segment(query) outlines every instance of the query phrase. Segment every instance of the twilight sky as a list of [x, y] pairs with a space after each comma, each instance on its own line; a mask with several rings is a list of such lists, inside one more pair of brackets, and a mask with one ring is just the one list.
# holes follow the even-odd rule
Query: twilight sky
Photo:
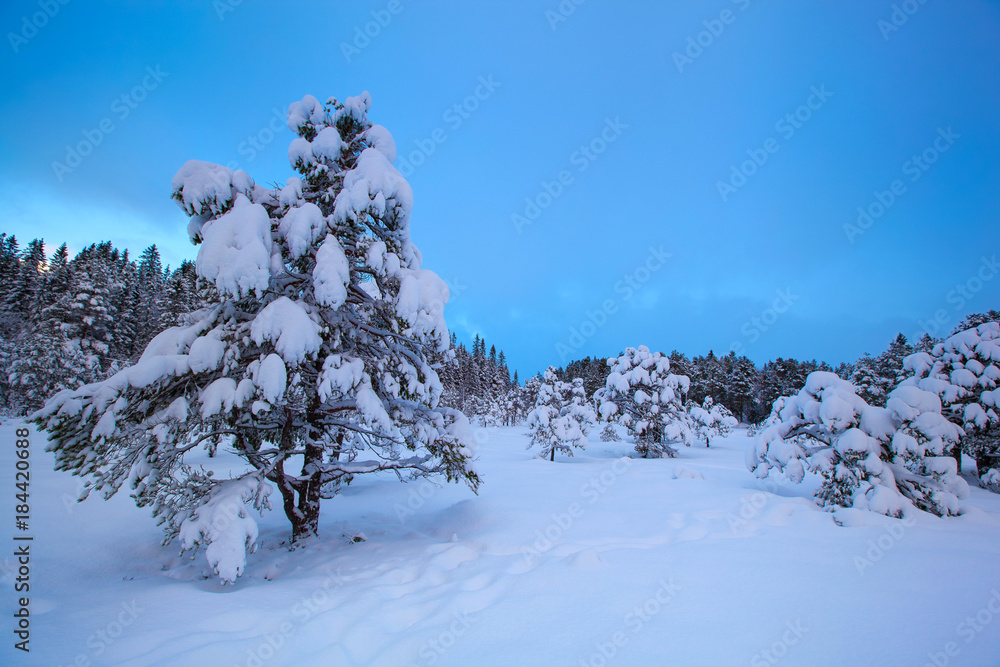
[[103, 239], [136, 253], [155, 242], [171, 265], [197, 254], [185, 237], [186, 217], [169, 198], [171, 176], [193, 157], [245, 169], [261, 184], [283, 183], [290, 174], [284, 110], [303, 95], [346, 97], [368, 89], [375, 100], [369, 117], [391, 130], [416, 198], [411, 231], [426, 260], [453, 288], [447, 322], [463, 341], [478, 333], [502, 348], [523, 376], [585, 355], [611, 355], [632, 344], [696, 354], [736, 349], [759, 363], [781, 355], [840, 362], [883, 350], [896, 331], [949, 330], [965, 313], [998, 307], [1000, 186], [1000, 3], [984, 1], [876, 0], [869, 2], [722, 0], [707, 2], [410, 1], [259, 3], [239, 0], [91, 2], [10, 0], [0, 8], [2, 93], [0, 147], [1, 231], [77, 249]]

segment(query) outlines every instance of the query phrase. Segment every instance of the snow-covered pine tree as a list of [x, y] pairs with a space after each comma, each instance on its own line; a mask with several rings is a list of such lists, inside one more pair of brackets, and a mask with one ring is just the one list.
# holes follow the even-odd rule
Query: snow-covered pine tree
[[[734, 415], [745, 421], [749, 419], [754, 405], [754, 388], [756, 384], [759, 372], [753, 362], [745, 356], [741, 356], [732, 360], [732, 370], [727, 379], [727, 406]], [[735, 357], [734, 352], [729, 355]]]
[[684, 354], [674, 349], [670, 354], [668, 358], [670, 362], [672, 372], [678, 375], [685, 375], [690, 378], [693, 373], [693, 368], [692, 361]]
[[709, 395], [700, 406], [692, 401], [688, 401], [687, 410], [690, 426], [696, 439], [704, 442], [705, 446], [709, 447], [713, 438], [727, 436], [738, 423], [730, 410], [723, 405], [715, 402]]
[[876, 370], [881, 378], [886, 395], [906, 377], [903, 367], [904, 359], [915, 351], [906, 338], [901, 332], [893, 340], [887, 349], [876, 358], [875, 363]]
[[531, 438], [527, 448], [540, 447], [539, 457], [554, 461], [554, 457], [557, 452], [572, 456], [574, 448], [585, 448], [587, 443], [587, 433], [593, 426], [597, 416], [587, 401], [582, 378], [576, 378], [571, 382], [565, 382], [558, 379], [556, 369], [550, 365], [545, 372], [540, 384], [534, 408], [528, 415], [527, 420]]
[[70, 270], [68, 248], [64, 242], [59, 246], [50, 259], [48, 265], [48, 270], [45, 277], [45, 292], [44, 307], [50, 306], [67, 293], [70, 287]]
[[98, 377], [97, 369], [88, 363], [88, 359], [80, 349], [79, 342], [67, 338], [57, 305], [44, 310], [39, 320], [18, 342], [18, 352], [10, 361], [8, 380], [11, 385], [12, 410], [20, 414], [36, 410], [42, 406], [47, 398], [62, 390], [75, 388]]
[[583, 379], [588, 398], [592, 398], [597, 391], [604, 386], [609, 371], [605, 357], [593, 357], [588, 356], [580, 360], [568, 362], [564, 370], [558, 371], [559, 377], [565, 381], [578, 377]]
[[841, 378], [849, 381], [852, 374], [854, 370], [854, 363], [841, 362], [836, 368], [834, 372]]
[[12, 315], [25, 324], [29, 321], [31, 314], [38, 312], [42, 305], [47, 267], [47, 260], [44, 249], [44, 242], [40, 239], [34, 239], [29, 244], [20, 257], [17, 274], [13, 277], [12, 284], [5, 297], [4, 311]]
[[710, 350], [706, 356], [694, 358], [691, 363], [693, 375], [689, 376], [691, 381], [690, 399], [699, 402], [703, 401], [707, 397], [712, 397], [717, 401], [722, 400], [725, 394], [726, 374], [720, 359]]
[[501, 350], [498, 356], [496, 371], [493, 387], [494, 397], [498, 399], [508, 393], [511, 387], [512, 383], [505, 353]]
[[193, 262], [186, 260], [164, 280], [163, 295], [163, 305], [159, 321], [155, 327], [157, 332], [181, 324], [188, 314], [205, 307], [207, 303], [203, 297], [206, 288], [199, 285], [195, 266]]
[[992, 322], [996, 322], [1000, 321], [1000, 311], [992, 309], [985, 312], [979, 313], [971, 313], [962, 319], [953, 330], [951, 334], [952, 335], [971, 329], [975, 328], [982, 324]]
[[134, 314], [136, 332], [135, 337], [135, 345], [138, 350], [143, 350], [158, 330], [168, 307], [166, 300], [166, 280], [159, 250], [154, 243], [143, 251], [136, 268], [134, 296], [136, 303]]
[[911, 506], [942, 516], [959, 514], [959, 500], [968, 494], [968, 486], [957, 473], [954, 460], [947, 455], [962, 432], [941, 414], [941, 403], [936, 395], [913, 386], [901, 386], [890, 394], [886, 407], [870, 406], [858, 395], [856, 387], [832, 373], [820, 371], [810, 374], [804, 387], [795, 395], [776, 400], [773, 414], [753, 447], [747, 450], [747, 466], [759, 478], [766, 478], [772, 470], [780, 471], [794, 482], [801, 482], [807, 470], [820, 474], [823, 480], [815, 498], [827, 508], [848, 507], [864, 509], [899, 518]]
[[938, 344], [929, 352], [918, 352], [907, 357], [903, 368], [914, 376], [903, 382], [903, 386], [914, 386], [933, 393], [941, 399], [947, 417], [965, 431], [960, 446], [955, 448], [955, 456], [958, 461], [961, 450], [976, 460], [982, 486], [996, 490], [995, 478], [1000, 475], [1000, 381], [1000, 322], [988, 322], [955, 334]]
[[528, 413], [532, 410], [537, 402], [538, 394], [540, 390], [542, 379], [540, 375], [536, 375], [529, 378], [521, 389], [518, 396], [518, 415], [515, 423], [520, 423], [527, 418]]
[[855, 362], [849, 381], [857, 390], [857, 395], [869, 405], [884, 406], [886, 398], [884, 382], [876, 366], [876, 359], [866, 353]]
[[620, 440], [613, 423], [607, 422], [600, 433], [600, 438], [602, 442], [613, 442]]
[[[476, 488], [480, 480], [471, 466], [473, 441], [463, 414], [438, 405], [442, 386], [427, 360], [431, 350], [447, 350], [449, 334], [442, 314], [449, 290], [438, 276], [425, 268], [410, 235], [411, 187], [392, 165], [396, 149], [389, 131], [368, 121], [369, 94], [359, 96], [321, 104], [310, 95], [289, 106], [288, 125], [298, 135], [289, 148], [290, 163], [301, 174], [276, 191], [257, 186], [245, 172], [199, 161], [185, 163], [173, 180], [173, 196], [191, 217], [187, 231], [200, 248], [196, 263], [199, 276], [215, 286], [217, 303], [192, 317], [191, 324], [166, 330], [152, 340], [136, 364], [103, 381], [56, 395], [32, 419], [49, 434], [57, 468], [88, 477], [84, 495], [96, 490], [109, 497], [127, 482], [139, 506], [149, 505], [164, 524], [168, 539], [180, 536], [186, 548], [206, 543], [208, 560], [223, 580], [233, 580], [245, 567], [245, 552], [256, 540], [256, 528], [242, 502], [265, 508], [271, 486], [277, 487], [295, 546], [318, 534], [321, 498], [330, 497], [349, 476], [385, 470], [417, 476], [440, 474]], [[184, 460], [196, 448], [214, 449], [224, 443], [247, 464], [232, 480], [219, 480]], [[239, 520], [221, 522], [231, 530], [220, 531], [212, 519], [236, 506]]]
[[942, 341], [941, 340], [933, 337], [928, 333], [923, 333], [923, 334], [915, 347], [915, 352], [931, 352], [936, 344]]
[[57, 306], [63, 315], [62, 321], [67, 338], [80, 348], [86, 359], [86, 366], [99, 375], [110, 370], [113, 361], [112, 350], [113, 335], [116, 327], [117, 309], [113, 303], [113, 290], [122, 288], [120, 284], [116, 284], [113, 268], [105, 251], [99, 246], [91, 249], [91, 253], [81, 252], [83, 260], [78, 262], [71, 274], [70, 290], [66, 297], [67, 302]]
[[629, 430], [634, 438], [636, 452], [643, 458], [675, 457], [677, 452], [673, 445], [678, 443], [691, 444], [692, 436], [683, 406], [690, 384], [689, 377], [670, 373], [670, 360], [659, 352], [653, 353], [644, 345], [637, 348], [627, 348], [621, 356], [609, 358], [607, 362], [611, 369], [604, 388], [599, 391], [596, 398], [600, 406], [600, 417], [607, 422], [613, 419]]
[[20, 257], [19, 244], [15, 236], [2, 233], [0, 237], [0, 307], [6, 302], [6, 297], [13, 289], [20, 270]]
[[148, 341], [163, 329], [157, 321], [152, 323], [141, 316], [146, 310], [142, 303], [143, 297], [140, 291], [137, 272], [134, 266], [130, 264], [121, 269], [121, 285], [112, 301], [117, 313], [112, 327], [111, 355], [116, 360], [131, 362], [138, 358]]

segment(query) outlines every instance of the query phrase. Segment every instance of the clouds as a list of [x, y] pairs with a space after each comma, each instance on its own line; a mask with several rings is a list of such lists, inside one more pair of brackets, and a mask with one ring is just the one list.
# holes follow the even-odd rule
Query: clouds
[[[533, 3], [413, 5], [380, 27], [379, 35], [346, 62], [336, 45], [351, 43], [373, 18], [370, 5], [305, 6], [276, 13], [250, 3], [229, 3], [223, 16], [205, 4], [65, 10], [14, 57], [0, 123], [18, 130], [5, 138], [0, 171], [16, 177], [4, 191], [15, 204], [3, 231], [80, 244], [108, 239], [137, 251], [155, 241], [171, 264], [196, 253], [184, 236], [185, 221], [169, 200], [169, 178], [188, 158], [237, 163], [262, 184], [283, 183], [291, 173], [284, 153], [291, 138], [274, 114], [310, 90], [341, 97], [372, 90], [372, 120], [390, 128], [406, 161], [420, 148], [421, 165], [409, 177], [414, 193], [414, 235], [428, 267], [462, 287], [459, 302], [448, 306], [448, 323], [461, 340], [488, 333], [524, 376], [555, 362], [554, 346], [611, 297], [621, 307], [580, 350], [580, 354], [612, 354], [637, 343], [691, 354], [727, 350], [745, 322], [769, 308], [776, 290], [792, 286], [802, 298], [747, 351], [757, 362], [780, 354], [840, 361], [883, 346], [898, 329], [907, 332], [948, 304], [946, 295], [978, 266], [982, 248], [1000, 242], [996, 115], [1000, 105], [1000, 56], [995, 45], [999, 17], [984, 4], [959, 11], [929, 2], [886, 41], [878, 25], [886, 9], [861, 3], [847, 8], [807, 2], [796, 13], [739, 1], [708, 9], [695, 3], [587, 4], [552, 30], [543, 8]], [[134, 88], [157, 62], [170, 74], [58, 189], [49, 164], [63, 157], [64, 147], [109, 114], [108, 103]], [[853, 244], [845, 237], [844, 226], [901, 174], [901, 166], [950, 125], [963, 137]], [[800, 110], [824, 83], [836, 95], [812, 116], [791, 136], [774, 122]], [[713, 25], [716, 40], [680, 72], [670, 56]], [[755, 155], [755, 173], [724, 203], [715, 183]], [[441, 113], [467, 101], [491, 75], [502, 85], [483, 93], [457, 129]], [[638, 271], [649, 246], [671, 253], [646, 281], [643, 271], [615, 292], [626, 271]], [[545, 201], [532, 224], [514, 228], [509, 215], [526, 207], [525, 199]], [[600, 137], [605, 149], [581, 171], [571, 156]], [[965, 304], [967, 311], [992, 307], [985, 290]], [[719, 30], [719, 11], [725, 7], [739, 18]], [[781, 150], [759, 154], [769, 137], [778, 137]], [[8, 10], [13, 26], [31, 3]], [[621, 133], [607, 127], [617, 117], [628, 127]], [[573, 182], [558, 184], [561, 170], [572, 170]]]

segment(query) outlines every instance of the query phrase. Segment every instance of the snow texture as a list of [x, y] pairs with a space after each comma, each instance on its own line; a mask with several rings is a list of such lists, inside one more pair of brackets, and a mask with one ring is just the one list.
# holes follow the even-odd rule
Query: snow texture
[[333, 308], [339, 307], [347, 299], [347, 287], [350, 282], [350, 273], [348, 261], [342, 247], [336, 237], [328, 234], [316, 254], [316, 265], [312, 273], [314, 295], [318, 303]]
[[259, 345], [267, 341], [273, 344], [275, 349], [285, 362], [293, 365], [304, 361], [307, 356], [314, 355], [320, 348], [322, 341], [319, 335], [321, 328], [308, 314], [302, 304], [283, 296], [266, 305], [256, 316], [251, 327], [251, 339]]
[[222, 294], [239, 297], [254, 292], [261, 294], [269, 285], [272, 248], [270, 217], [262, 204], [252, 204], [246, 199], [240, 196], [233, 208], [218, 218], [205, 223], [202, 230], [203, 240], [196, 259], [198, 275], [214, 283]]

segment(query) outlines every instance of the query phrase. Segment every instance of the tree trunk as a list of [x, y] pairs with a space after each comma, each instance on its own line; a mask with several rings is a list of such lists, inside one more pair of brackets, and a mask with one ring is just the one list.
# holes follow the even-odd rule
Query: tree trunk
[[956, 444], [952, 450], [952, 454], [956, 462], [957, 468], [957, 472], [961, 475], [962, 469], [962, 448], [960, 444]]
[[985, 450], [981, 450], [976, 456], [977, 472], [977, 476], [981, 478], [989, 469], [1000, 466], [1000, 459], [990, 456]]
[[550, 461], [554, 463], [554, 459], [555, 447], [553, 446], [550, 453]]
[[[301, 476], [305, 481], [294, 480], [284, 473], [283, 463], [279, 463], [270, 478], [278, 487], [282, 497], [283, 509], [292, 526], [292, 545], [318, 535], [318, 523], [320, 511], [320, 494], [322, 483], [321, 476], [322, 448], [314, 444], [316, 439], [310, 438], [310, 442], [305, 447], [305, 456]], [[286, 420], [279, 446], [282, 451], [293, 451], [295, 444], [292, 439], [292, 424], [293, 416], [290, 410], [286, 410]], [[314, 435], [310, 430], [310, 436]]]
[[321, 501], [323, 448], [315, 442], [321, 434], [310, 427], [309, 432], [309, 441], [305, 447], [304, 461], [301, 476], [306, 481], [298, 483], [298, 501], [297, 506], [299, 521], [297, 526], [293, 524], [293, 542], [317, 536]]

